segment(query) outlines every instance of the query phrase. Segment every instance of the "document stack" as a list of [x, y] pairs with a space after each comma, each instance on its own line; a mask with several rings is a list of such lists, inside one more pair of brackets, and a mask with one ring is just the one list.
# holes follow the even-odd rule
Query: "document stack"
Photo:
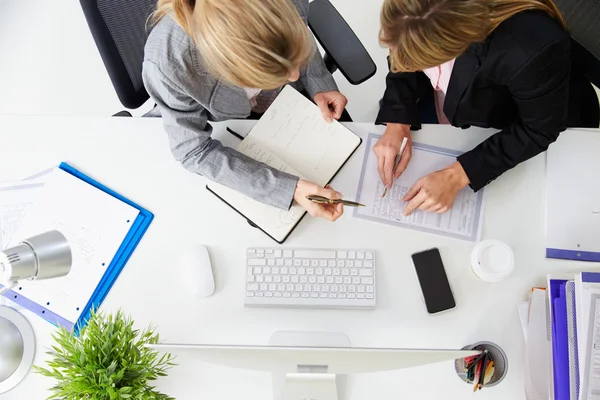
[[570, 276], [549, 276], [547, 288], [533, 288], [528, 302], [518, 306], [526, 342], [525, 381], [526, 399], [531, 400], [543, 399], [568, 400], [590, 400], [600, 398], [600, 272], [583, 272]]

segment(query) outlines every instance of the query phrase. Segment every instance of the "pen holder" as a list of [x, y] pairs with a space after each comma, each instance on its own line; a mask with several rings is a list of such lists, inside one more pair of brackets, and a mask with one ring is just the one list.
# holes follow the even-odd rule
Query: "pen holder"
[[[489, 383], [484, 385], [483, 388], [491, 387], [497, 385], [505, 378], [508, 368], [508, 359], [505, 352], [497, 345], [491, 342], [482, 341], [474, 344], [463, 347], [462, 350], [488, 350], [489, 354], [494, 362], [495, 370], [492, 378]], [[455, 369], [458, 376], [465, 382], [467, 382], [467, 376], [463, 369], [463, 360], [458, 358], [455, 362]]]

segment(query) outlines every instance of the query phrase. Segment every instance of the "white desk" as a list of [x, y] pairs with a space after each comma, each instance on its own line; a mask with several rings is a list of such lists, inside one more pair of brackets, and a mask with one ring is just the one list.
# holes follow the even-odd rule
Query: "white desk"
[[[286, 246], [360, 247], [378, 250], [378, 308], [374, 311], [244, 309], [245, 249], [250, 246], [270, 246], [275, 244], [204, 189], [205, 179], [186, 172], [170, 155], [167, 140], [159, 119], [104, 118], [20, 117], [0, 116], [0, 180], [17, 179], [65, 160], [156, 213], [156, 218], [102, 306], [103, 311], [121, 308], [132, 316], [140, 328], [153, 323], [166, 342], [229, 344], [267, 344], [272, 333], [281, 330], [339, 331], [348, 334], [354, 346], [379, 347], [458, 348], [483, 339], [502, 345], [509, 357], [508, 375], [500, 386], [479, 392], [477, 399], [523, 399], [524, 342], [516, 308], [532, 286], [544, 284], [546, 272], [581, 270], [593, 265], [544, 259], [544, 155], [538, 157], [509, 172], [488, 187], [483, 237], [502, 240], [514, 248], [517, 266], [514, 274], [504, 282], [489, 285], [474, 278], [469, 268], [469, 255], [474, 244], [355, 219], [349, 213], [334, 224], [318, 219], [306, 218], [286, 242]], [[188, 356], [178, 358], [179, 365], [158, 383], [158, 388], [178, 399], [270, 399], [271, 391], [270, 375], [207, 365]], [[470, 395], [472, 389], [455, 375], [451, 361], [415, 369], [350, 377], [347, 400], [388, 399], [459, 399]], [[410, 259], [412, 252], [439, 246], [458, 302], [457, 310], [437, 316], [428, 315], [422, 302], [420, 291]], [[217, 292], [209, 299], [195, 299], [178, 288], [183, 278], [170, 260], [178, 250], [194, 244], [208, 245], [217, 281]], [[474, 129], [467, 131], [440, 126], [430, 126], [415, 134], [414, 140], [467, 151], [482, 140], [487, 133]], [[1, 397], [6, 400], [43, 399], [53, 382], [32, 372], [20, 386]], [[332, 184], [350, 198], [354, 196], [364, 150], [362, 146]], [[36, 362], [43, 363], [53, 326], [28, 314], [36, 332], [39, 345]], [[368, 124], [350, 124], [350, 128], [359, 135], [384, 129]], [[233, 146], [237, 141], [218, 123], [214, 134]], [[251, 123], [244, 121], [227, 124], [241, 132], [248, 131]]]

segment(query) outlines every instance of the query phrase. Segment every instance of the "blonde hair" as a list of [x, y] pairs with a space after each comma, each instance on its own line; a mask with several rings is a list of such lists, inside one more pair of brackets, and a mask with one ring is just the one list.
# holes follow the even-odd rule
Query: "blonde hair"
[[390, 48], [391, 68], [393, 72], [413, 72], [440, 65], [459, 56], [473, 43], [484, 41], [502, 22], [523, 11], [530, 10], [539, 10], [544, 11], [557, 20], [564, 28], [565, 24], [560, 12], [551, 0], [385, 0], [381, 15], [380, 44]]
[[288, 82], [290, 74], [308, 63], [316, 50], [307, 27], [295, 7], [290, 0], [159, 0], [156, 10], [152, 17], [154, 24], [166, 15], [170, 15], [193, 40], [210, 72], [215, 76], [237, 86], [264, 89], [275, 89]]

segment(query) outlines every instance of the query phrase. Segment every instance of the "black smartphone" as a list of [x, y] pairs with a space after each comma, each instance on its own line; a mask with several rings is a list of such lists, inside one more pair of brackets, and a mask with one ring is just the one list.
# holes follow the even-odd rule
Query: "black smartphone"
[[455, 308], [456, 304], [444, 267], [439, 250], [434, 248], [429, 250], [413, 254], [412, 258], [420, 285], [427, 310], [431, 314], [435, 314]]

